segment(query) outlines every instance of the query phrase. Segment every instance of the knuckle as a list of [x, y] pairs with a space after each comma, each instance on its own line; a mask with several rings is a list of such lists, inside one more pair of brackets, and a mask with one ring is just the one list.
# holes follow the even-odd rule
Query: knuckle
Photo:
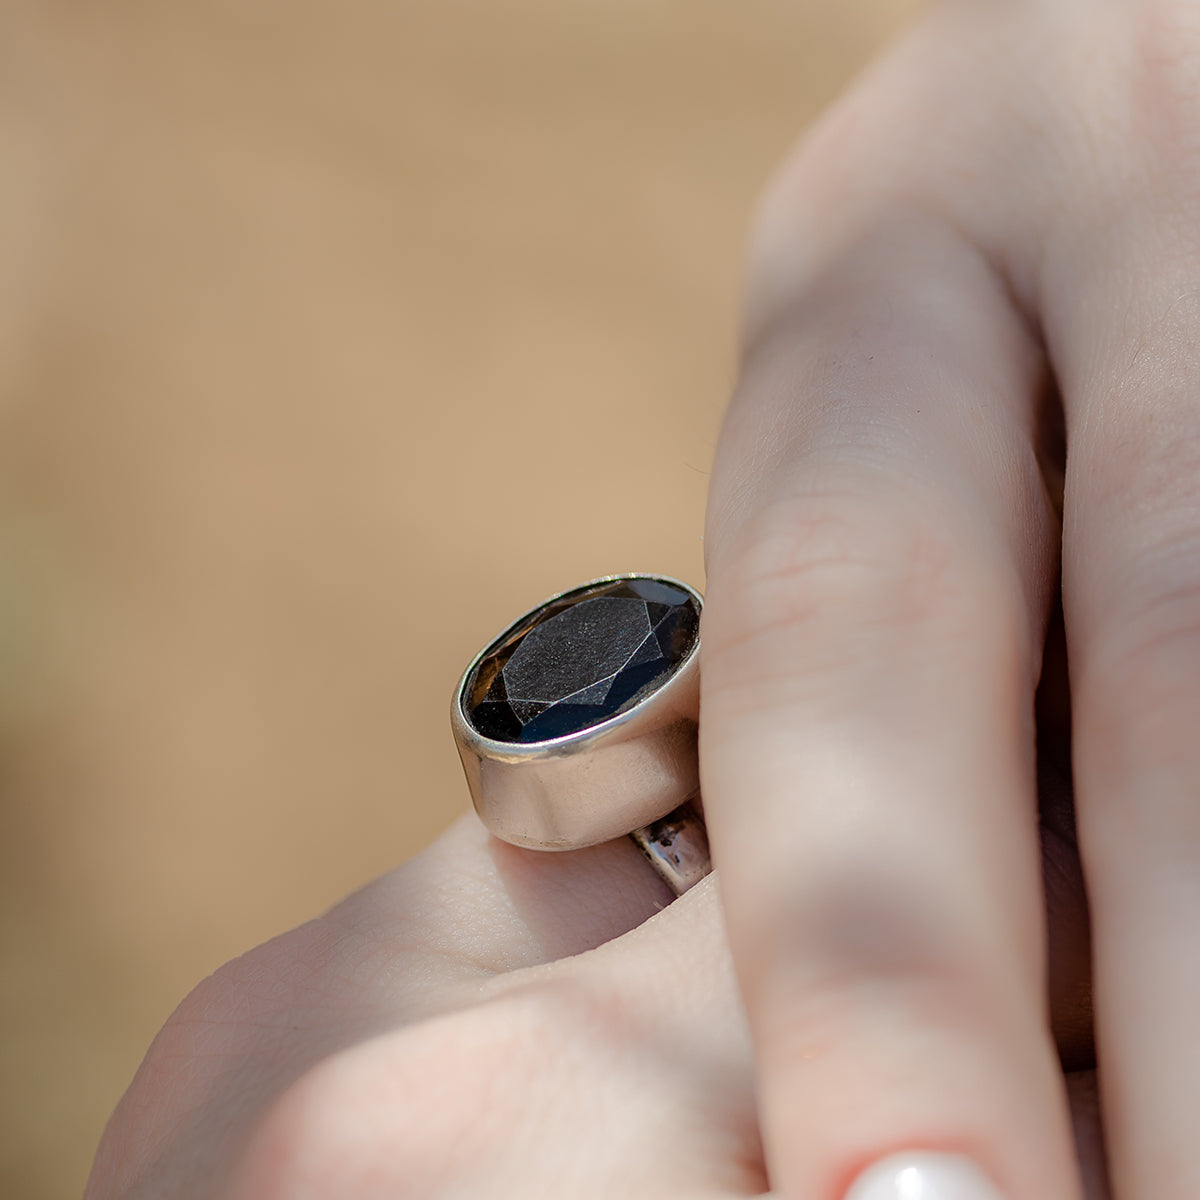
[[229, 1062], [244, 1062], [250, 1057], [269, 1057], [276, 1048], [289, 1040], [299, 1014], [297, 998], [311, 982], [316, 970], [304, 962], [314, 951], [313, 924], [287, 933], [229, 962], [194, 987], [168, 1019], [149, 1050], [144, 1067], [148, 1074], [176, 1076], [182, 1063], [187, 1067], [185, 1076], [198, 1086], [207, 1084], [211, 1075], [227, 1070]]
[[1195, 253], [1194, 194], [1200, 183], [1200, 119], [1195, 101], [1200, 91], [1200, 10], [1192, 0], [1128, 0], [1097, 9], [1085, 26], [1068, 18], [1072, 5], [1025, 5], [1025, 33], [1036, 70], [1023, 123], [1035, 120], [1049, 135], [1033, 144], [1043, 149], [1025, 159], [1042, 197], [1043, 240], [1051, 254], [1080, 242], [1098, 263], [1104, 250], [1120, 251], [1137, 242], [1146, 253]]
[[854, 494], [843, 491], [770, 505], [749, 522], [738, 539], [738, 548], [712, 580], [706, 610], [705, 643], [706, 671], [735, 652], [740, 659], [756, 658], [756, 647], [764, 651], [766, 665], [795, 674], [798, 664], [793, 651], [803, 652], [805, 668], [848, 666], [847, 655], [871, 658], [899, 641], [923, 645], [957, 636], [977, 638], [1008, 608], [1025, 604], [1015, 569], [998, 561], [956, 526], [946, 504], [868, 488]]
[[368, 1186], [384, 1186], [396, 1198], [437, 1196], [444, 1190], [451, 1164], [462, 1166], [469, 1156], [446, 1119], [450, 1113], [477, 1137], [476, 1116], [480, 1116], [468, 1081], [485, 1082], [495, 1058], [483, 1053], [467, 1066], [439, 1031], [427, 1029], [368, 1042], [326, 1058], [284, 1089], [264, 1113], [237, 1165], [231, 1194], [239, 1200], [294, 1200], [296, 1196], [356, 1194]]
[[210, 1141], [214, 1114], [221, 1113], [224, 1126], [247, 1118], [267, 1102], [280, 1075], [300, 1070], [326, 1052], [314, 1030], [328, 1025], [338, 1006], [330, 993], [331, 964], [337, 957], [336, 945], [317, 922], [310, 922], [229, 962], [194, 987], [160, 1029], [104, 1134], [97, 1161], [100, 1180], [92, 1186], [102, 1196], [110, 1183], [120, 1189], [136, 1172], [150, 1170], [164, 1146], [184, 1155]]
[[761, 343], [764, 336], [816, 272], [822, 254], [828, 252], [828, 240], [815, 236], [819, 223], [814, 213], [814, 190], [808, 176], [811, 171], [807, 144], [803, 144], [779, 166], [758, 197], [750, 226], [746, 254], [747, 286], [744, 339], [748, 347]]
[[1038, 994], [1038, 964], [1032, 955], [1019, 955], [1008, 938], [991, 943], [986, 954], [979, 945], [978, 927], [947, 914], [945, 900], [929, 895], [917, 903], [911, 882], [901, 889], [831, 889], [794, 917], [790, 931], [792, 950], [786, 970], [774, 969], [756, 984], [757, 1008], [765, 1024], [760, 1033], [782, 1070], [802, 1069], [816, 1059], [841, 1053], [894, 1054], [903, 1046], [974, 1042], [1004, 1014], [1028, 1008], [1027, 997]]
[[[352, 1193], [362, 1185], [364, 1175], [377, 1168], [379, 1138], [364, 1104], [364, 1093], [374, 1090], [352, 1051], [324, 1060], [286, 1087], [261, 1118], [234, 1170], [230, 1194], [238, 1200], [281, 1200], [306, 1195], [335, 1195], [342, 1187]], [[403, 1141], [394, 1149], [398, 1155], [407, 1142]]]
[[1180, 150], [1194, 144], [1197, 129], [1196, 100], [1200, 79], [1200, 10], [1189, 0], [1139, 0], [1129, 11], [1132, 27], [1129, 40], [1138, 68], [1134, 78], [1133, 111], [1136, 132], [1144, 138], [1151, 149], [1167, 153], [1177, 161]]
[[935, 591], [947, 559], [940, 532], [929, 522], [897, 520], [881, 506], [840, 499], [777, 506], [765, 514], [758, 531], [751, 531], [745, 552], [736, 564], [736, 574], [746, 605], [754, 605], [755, 616], [771, 625], [787, 623], [831, 599], [839, 609], [845, 604], [890, 610], [897, 592], [923, 607]]
[[228, 1121], [235, 1110], [244, 1111], [249, 1099], [243, 1081], [247, 1061], [261, 1056], [263, 1030], [255, 1025], [256, 1007], [239, 988], [230, 986], [230, 974], [246, 971], [246, 963], [235, 962], [198, 984], [179, 1005], [156, 1036], [103, 1134], [88, 1196], [123, 1195], [145, 1172], [156, 1173], [155, 1162], [167, 1145], [184, 1154], [216, 1104], [222, 1108]]
[[197, 984], [173, 1012], [154, 1039], [117, 1113], [121, 1125], [131, 1121], [140, 1140], [159, 1140], [170, 1127], [185, 1120], [200, 1100], [218, 1087], [254, 1049], [261, 1049], [262, 1027], [256, 1024], [256, 1008], [241, 991], [229, 986], [227, 976], [219, 972]]
[[1079, 143], [1089, 151], [1088, 169], [1097, 176], [1099, 202], [1106, 219], [1129, 211], [1144, 212], [1150, 200], [1186, 206], [1180, 211], [1191, 213], [1194, 190], [1200, 180], [1200, 124], [1195, 103], [1200, 86], [1200, 9], [1190, 0], [1139, 0], [1112, 9], [1107, 18], [1097, 23], [1094, 35], [1069, 51], [1078, 62], [1073, 93], [1078, 125], [1085, 135]]
[[[237, 1164], [231, 1194], [234, 1200], [294, 1200], [298, 1197], [387, 1193], [398, 1200], [465, 1194], [508, 1195], [506, 1179], [521, 1177], [513, 1158], [515, 1131], [553, 1121], [554, 1078], [562, 1074], [568, 1046], [566, 1005], [556, 1002], [554, 987], [534, 986], [355, 1046], [324, 1059], [284, 1089], [266, 1111]], [[518, 1111], [510, 1101], [515, 1094], [525, 1098]]]

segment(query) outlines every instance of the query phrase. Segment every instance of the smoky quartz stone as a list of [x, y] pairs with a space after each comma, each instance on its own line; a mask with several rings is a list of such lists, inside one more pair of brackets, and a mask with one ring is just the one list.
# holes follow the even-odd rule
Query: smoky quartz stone
[[665, 684], [696, 649], [700, 614], [695, 598], [678, 587], [650, 576], [596, 582], [562, 595], [525, 617], [496, 641], [481, 658], [463, 693], [467, 717], [477, 732], [490, 739], [513, 743], [542, 742], [586, 730], [631, 708]]

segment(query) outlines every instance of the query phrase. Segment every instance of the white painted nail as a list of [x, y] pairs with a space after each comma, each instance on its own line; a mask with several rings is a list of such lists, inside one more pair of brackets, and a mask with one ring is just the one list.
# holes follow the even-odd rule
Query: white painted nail
[[891, 1156], [872, 1165], [857, 1178], [845, 1196], [845, 1200], [1003, 1200], [1001, 1193], [971, 1160], [958, 1155], [923, 1152], [912, 1152]]

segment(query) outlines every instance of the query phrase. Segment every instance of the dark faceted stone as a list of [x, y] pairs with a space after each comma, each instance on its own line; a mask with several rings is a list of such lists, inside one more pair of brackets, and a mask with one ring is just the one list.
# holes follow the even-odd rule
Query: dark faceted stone
[[698, 636], [700, 608], [688, 593], [651, 578], [636, 578], [582, 588], [549, 605], [505, 635], [481, 661], [467, 687], [467, 715], [479, 734], [499, 741], [527, 743], [548, 740], [589, 728], [626, 710], [663, 685], [692, 651]]

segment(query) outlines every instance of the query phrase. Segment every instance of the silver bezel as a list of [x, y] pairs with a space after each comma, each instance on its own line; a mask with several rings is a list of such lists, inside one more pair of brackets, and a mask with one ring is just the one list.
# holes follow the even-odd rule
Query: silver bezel
[[491, 833], [515, 845], [548, 850], [576, 849], [610, 840], [665, 816], [696, 792], [699, 784], [696, 745], [699, 705], [699, 639], [669, 680], [629, 709], [593, 727], [555, 739], [532, 743], [503, 742], [483, 736], [470, 723], [465, 706], [467, 686], [481, 660], [544, 608], [597, 585], [649, 578], [688, 593], [702, 612], [703, 596], [686, 582], [665, 575], [633, 572], [599, 577], [548, 598], [511, 623], [476, 655], [461, 677], [453, 699], [451, 717], [453, 732], [476, 810]]

